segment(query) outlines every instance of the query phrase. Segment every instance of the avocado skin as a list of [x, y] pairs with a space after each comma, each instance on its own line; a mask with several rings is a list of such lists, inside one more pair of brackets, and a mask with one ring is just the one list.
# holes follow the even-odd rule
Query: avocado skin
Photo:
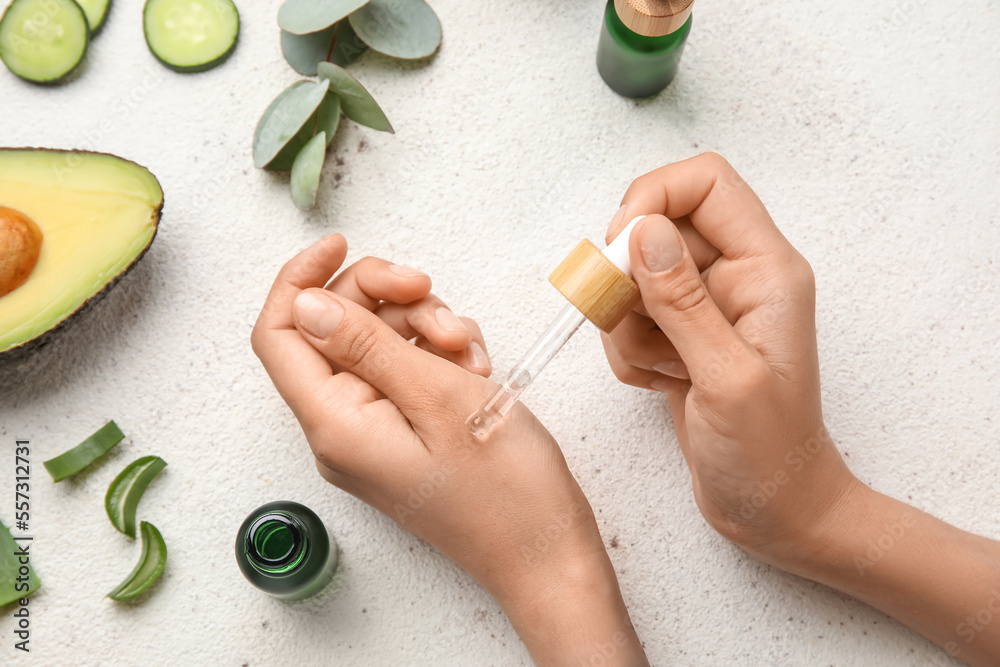
[[[159, 224], [164, 204], [164, 197], [161, 193], [159, 204], [152, 212], [154, 231], [147, 244], [123, 270], [69, 315], [53, 327], [21, 344], [0, 352], [0, 368], [6, 368], [23, 362], [54, 340], [72, 323], [77, 321], [81, 315], [91, 310], [138, 262], [148, 251], [159, 230]], [[133, 161], [113, 154], [96, 151], [68, 149], [54, 149], [35, 147], [2, 147], [0, 151], [38, 151], [47, 153], [86, 154], [108, 156], [134, 165], [147, 171], [158, 184], [162, 194], [162, 187], [156, 177], [148, 168]]]

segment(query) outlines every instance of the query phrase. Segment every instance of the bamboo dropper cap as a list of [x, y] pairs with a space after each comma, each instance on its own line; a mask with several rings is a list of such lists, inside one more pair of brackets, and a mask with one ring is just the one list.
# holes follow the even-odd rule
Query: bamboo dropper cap
[[[610, 333], [632, 309], [640, 299], [639, 289], [635, 282], [590, 241], [584, 238], [576, 247], [556, 268], [549, 277], [549, 281], [584, 315], [602, 331]], [[629, 235], [625, 234], [626, 243]]]
[[663, 36], [679, 30], [686, 22], [690, 16], [692, 11], [693, 0], [615, 0], [615, 9], [622, 22], [632, 31], [644, 36]]

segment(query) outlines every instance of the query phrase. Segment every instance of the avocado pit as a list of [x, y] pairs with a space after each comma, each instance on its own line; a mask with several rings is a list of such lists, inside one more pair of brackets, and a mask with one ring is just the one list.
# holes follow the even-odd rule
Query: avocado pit
[[6, 207], [0, 206], [0, 297], [4, 296], [20, 286], [27, 280], [37, 264], [41, 249], [43, 238], [42, 232], [33, 220], [19, 211]]

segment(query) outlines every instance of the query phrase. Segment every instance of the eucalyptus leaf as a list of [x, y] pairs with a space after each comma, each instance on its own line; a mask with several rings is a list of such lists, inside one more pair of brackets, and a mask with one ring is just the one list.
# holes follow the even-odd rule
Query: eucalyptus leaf
[[317, 110], [315, 116], [317, 130], [325, 132], [327, 146], [331, 143], [338, 128], [341, 114], [341, 100], [337, 95], [332, 92], [328, 92], [323, 102]]
[[337, 36], [334, 48], [329, 61], [341, 66], [345, 67], [353, 62], [368, 48], [366, 43], [360, 39], [351, 25], [349, 19], [343, 19], [338, 24], [341, 30]]
[[286, 0], [279, 9], [278, 16], [278, 24], [283, 30], [299, 35], [317, 32], [325, 29], [367, 4], [368, 0]]
[[317, 64], [326, 59], [332, 43], [334, 34], [338, 25], [350, 24], [345, 22], [314, 33], [299, 35], [281, 30], [281, 47], [284, 58], [293, 69], [302, 75], [315, 76], [317, 72]]
[[312, 122], [307, 121], [300, 130], [279, 152], [270, 162], [263, 167], [267, 171], [289, 171], [293, 164], [294, 160], [298, 153], [304, 146], [314, 135]]
[[318, 73], [321, 79], [329, 82], [330, 92], [340, 97], [341, 109], [346, 116], [358, 123], [380, 131], [394, 132], [386, 116], [369, 92], [349, 73], [341, 67], [328, 62], [321, 62], [318, 67]]
[[302, 149], [295, 158], [291, 171], [290, 183], [293, 202], [301, 210], [309, 210], [314, 206], [320, 177], [324, 161], [327, 144], [325, 132], [319, 131]]
[[329, 91], [315, 113], [307, 120], [296, 134], [263, 169], [271, 171], [289, 171], [292, 167], [296, 156], [318, 131], [325, 131], [327, 145], [331, 142], [339, 124], [341, 109], [340, 99], [334, 94]]
[[266, 109], [256, 128], [253, 143], [253, 154], [255, 166], [269, 168], [271, 163], [282, 150], [297, 134], [323, 101], [330, 83], [324, 80], [319, 83], [308, 81], [301, 81], [294, 83], [279, 94]]
[[301, 74], [315, 76], [317, 72], [317, 63], [326, 60], [342, 66], [348, 65], [367, 49], [367, 45], [356, 35], [348, 20], [343, 20], [319, 32], [300, 35], [281, 30], [281, 46], [283, 55], [291, 67]]
[[433, 9], [422, 0], [370, 0], [367, 4], [351, 14], [349, 20], [356, 33], [369, 47], [383, 54], [402, 59], [418, 59], [432, 55], [441, 43], [441, 24]]

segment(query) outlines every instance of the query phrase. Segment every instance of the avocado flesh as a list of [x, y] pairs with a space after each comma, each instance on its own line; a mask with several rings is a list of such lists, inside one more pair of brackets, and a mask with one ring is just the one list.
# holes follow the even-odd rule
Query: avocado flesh
[[148, 170], [132, 162], [107, 154], [39, 149], [0, 149], [0, 205], [17, 210], [31, 218], [42, 231], [43, 241], [37, 264], [27, 280], [19, 287], [0, 298], [0, 358], [10, 351], [38, 339], [62, 323], [127, 271], [147, 249], [156, 233], [163, 196], [158, 182]]

